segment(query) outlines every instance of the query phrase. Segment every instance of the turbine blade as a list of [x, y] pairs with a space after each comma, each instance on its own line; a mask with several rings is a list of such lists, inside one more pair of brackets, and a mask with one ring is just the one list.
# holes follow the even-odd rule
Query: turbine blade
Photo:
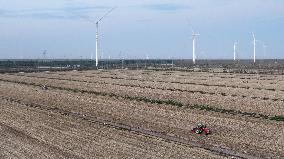
[[116, 7], [115, 7], [113, 8], [103, 15], [97, 22], [97, 23], [104, 19], [106, 16], [112, 12], [114, 12], [112, 11], [116, 9]]

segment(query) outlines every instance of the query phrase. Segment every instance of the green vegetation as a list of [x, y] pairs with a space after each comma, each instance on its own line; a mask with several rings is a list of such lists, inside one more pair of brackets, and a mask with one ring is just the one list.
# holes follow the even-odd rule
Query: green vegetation
[[215, 112], [234, 115], [239, 115], [251, 117], [258, 118], [269, 119], [269, 117], [263, 114], [254, 113], [244, 112], [237, 110], [222, 109], [222, 108], [211, 107], [207, 105], [200, 105], [196, 104], [190, 107], [194, 108], [192, 109], [197, 109], [202, 110]]
[[280, 121], [284, 121], [284, 116], [273, 116], [275, 117], [270, 117], [270, 120]]

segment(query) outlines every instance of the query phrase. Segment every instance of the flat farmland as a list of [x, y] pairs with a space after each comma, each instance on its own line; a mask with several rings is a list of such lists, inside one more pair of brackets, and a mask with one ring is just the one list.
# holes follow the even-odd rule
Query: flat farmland
[[[169, 71], [137, 70], [99, 70], [97, 71], [81, 71], [57, 72], [0, 74], [1, 114], [0, 119], [1, 147], [0, 156], [4, 158], [49, 158], [184, 158], [284, 158], [284, 76], [278, 75], [236, 74]], [[190, 130], [198, 123], [205, 123], [213, 133], [207, 136], [193, 134]], [[48, 90], [41, 89], [41, 85], [46, 85]]]

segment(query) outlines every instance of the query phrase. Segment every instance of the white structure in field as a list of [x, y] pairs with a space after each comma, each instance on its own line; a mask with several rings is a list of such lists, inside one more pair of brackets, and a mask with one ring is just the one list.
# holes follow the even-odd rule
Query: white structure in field
[[196, 62], [196, 43], [195, 45], [196, 41], [196, 37], [200, 35], [201, 34], [196, 34], [192, 29], [192, 35], [193, 45], [192, 49], [193, 47], [193, 56], [192, 54], [193, 58], [193, 64], [197, 63]]
[[239, 43], [235, 42], [234, 45], [234, 56], [233, 54], [234, 58], [234, 61], [236, 61], [236, 57], [237, 49], [237, 44]]
[[253, 54], [254, 57], [254, 64], [256, 61], [256, 40], [255, 35], [256, 34], [252, 33], [253, 37], [253, 45], [254, 49], [253, 47], [254, 55]]
[[98, 59], [99, 61], [98, 57], [98, 53], [99, 39], [99, 22], [103, 20], [106, 16], [112, 12], [115, 8], [113, 8], [109, 11], [96, 22], [96, 67], [98, 67]]

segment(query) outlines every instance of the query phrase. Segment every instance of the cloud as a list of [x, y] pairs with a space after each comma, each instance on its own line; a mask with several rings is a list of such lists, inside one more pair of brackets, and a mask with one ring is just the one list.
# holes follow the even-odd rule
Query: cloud
[[110, 6], [76, 6], [72, 7], [67, 7], [63, 8], [63, 9], [71, 11], [81, 11], [79, 12], [86, 11], [90, 11], [103, 10], [113, 8]]
[[282, 23], [283, 25], [284, 21], [284, 16], [275, 16], [273, 17], [260, 17], [255, 19], [255, 22], [258, 24], [263, 24], [278, 23]]
[[157, 4], [143, 5], [142, 8], [150, 10], [163, 11], [171, 11], [186, 10], [191, 9], [191, 7], [187, 5], [183, 5], [170, 3], [165, 3], [163, 4]]
[[4, 14], [6, 11], [1, 9], [0, 10], [0, 15]]
[[98, 11], [105, 10], [110, 8], [112, 7], [106, 6], [75, 6], [71, 7], [53, 8], [31, 9], [13, 10], [1, 10], [0, 8], [0, 17], [11, 18], [25, 18], [44, 19], [75, 19], [79, 18], [78, 16], [74, 16], [74, 14], [70, 14], [70, 13], [83, 14], [85, 13]]
[[147, 22], [151, 22], [155, 20], [154, 18], [143, 18], [136, 21], [139, 22], [144, 22], [142, 23]]

